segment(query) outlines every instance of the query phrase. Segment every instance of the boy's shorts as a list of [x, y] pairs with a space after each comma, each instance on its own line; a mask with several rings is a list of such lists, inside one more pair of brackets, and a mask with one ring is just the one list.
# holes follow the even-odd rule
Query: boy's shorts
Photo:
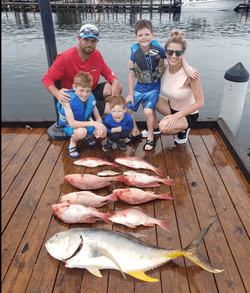
[[96, 101], [96, 106], [100, 114], [100, 115], [104, 115], [103, 114], [105, 110], [106, 103], [103, 96], [103, 92], [106, 82], [102, 82], [101, 84], [100, 82], [92, 92], [94, 94]]
[[134, 104], [133, 106], [131, 102], [128, 102], [126, 105], [127, 109], [129, 109], [135, 112], [137, 111], [140, 105], [140, 101], [142, 100], [144, 108], [149, 108], [153, 110], [155, 110], [155, 107], [158, 101], [159, 95], [159, 90], [155, 90], [147, 92], [142, 93], [134, 90], [133, 94], [134, 100]]
[[[73, 134], [73, 130], [75, 129], [69, 126], [67, 126], [63, 128], [63, 130], [67, 136], [71, 137]], [[92, 137], [93, 137], [93, 133], [95, 129], [95, 127], [91, 126], [90, 127], [86, 127], [87, 131], [88, 134]]]

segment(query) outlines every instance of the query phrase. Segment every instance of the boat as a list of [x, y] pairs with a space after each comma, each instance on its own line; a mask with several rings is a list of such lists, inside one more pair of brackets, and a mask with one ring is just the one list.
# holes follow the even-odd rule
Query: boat
[[181, 10], [184, 11], [193, 11], [191, 12], [198, 11], [215, 11], [228, 10], [232, 10], [237, 7], [240, 3], [240, 1], [222, 0], [199, 0], [195, 1], [189, 0], [184, 0], [183, 2], [182, 0]]

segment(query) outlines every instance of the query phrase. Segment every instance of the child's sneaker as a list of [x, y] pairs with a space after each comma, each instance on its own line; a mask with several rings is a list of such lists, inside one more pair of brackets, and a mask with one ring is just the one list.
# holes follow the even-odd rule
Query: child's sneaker
[[122, 150], [127, 150], [127, 146], [125, 142], [123, 141], [125, 140], [119, 140], [117, 143], [117, 144], [121, 151]]
[[[148, 129], [147, 128], [141, 132], [142, 137], [147, 137], [148, 135]], [[154, 128], [153, 134], [156, 135], [161, 133], [160, 129], [158, 128]]]
[[179, 132], [177, 138], [175, 138], [175, 142], [179, 144], [183, 144], [186, 143], [188, 136], [188, 134], [190, 130], [190, 128], [187, 128], [183, 134], [183, 132]]
[[105, 145], [103, 145], [102, 150], [106, 152], [110, 151], [112, 147], [113, 143], [114, 142], [110, 142], [107, 138], [107, 141]]

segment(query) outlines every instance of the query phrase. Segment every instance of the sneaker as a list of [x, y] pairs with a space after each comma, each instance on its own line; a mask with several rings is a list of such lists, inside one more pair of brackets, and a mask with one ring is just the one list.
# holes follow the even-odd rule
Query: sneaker
[[188, 134], [190, 130], [190, 128], [186, 128], [184, 134], [183, 132], [179, 132], [177, 138], [175, 138], [175, 142], [179, 144], [183, 144], [186, 143], [188, 136]]
[[[146, 129], [141, 132], [142, 137], [147, 137], [148, 135], [148, 129]], [[153, 134], [156, 135], [161, 133], [160, 129], [158, 128], [154, 128]]]
[[106, 152], [110, 151], [112, 147], [113, 143], [111, 142], [107, 139], [107, 141], [105, 145], [103, 145], [102, 150]]
[[125, 142], [123, 141], [125, 140], [120, 140], [117, 142], [117, 146], [121, 149], [119, 150], [127, 150], [127, 146]]

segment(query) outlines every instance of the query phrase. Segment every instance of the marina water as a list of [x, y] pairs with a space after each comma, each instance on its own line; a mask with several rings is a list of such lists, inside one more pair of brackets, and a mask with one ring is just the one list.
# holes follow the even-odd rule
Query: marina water
[[[154, 12], [140, 12], [136, 13], [124, 12], [117, 13], [107, 12], [93, 13], [76, 10], [72, 11], [58, 11], [53, 14], [54, 27], [58, 54], [78, 44], [77, 35], [81, 24], [92, 23], [100, 29], [100, 40], [97, 46], [108, 65], [117, 76], [123, 86], [123, 96], [126, 97], [128, 93], [128, 75], [127, 62], [130, 56], [130, 47], [135, 43], [134, 32], [134, 23], [141, 18], [152, 20], [155, 33], [155, 38], [163, 47], [172, 29], [178, 29], [184, 31], [188, 44], [185, 58], [190, 65], [198, 69], [205, 98], [205, 106], [200, 111], [200, 118], [218, 117], [220, 109], [225, 72], [240, 61], [250, 73], [250, 18], [243, 14], [232, 11], [204, 12], [198, 12], [194, 13], [188, 12], [178, 14]], [[41, 80], [48, 67], [40, 13], [7, 11], [1, 12], [2, 26], [2, 120], [8, 121], [21, 120], [55, 120], [56, 116], [52, 96], [44, 87]], [[246, 97], [238, 139], [245, 150], [250, 149], [250, 92]], [[142, 120], [144, 116], [141, 107], [134, 117]], [[163, 116], [158, 115], [159, 119]]]

